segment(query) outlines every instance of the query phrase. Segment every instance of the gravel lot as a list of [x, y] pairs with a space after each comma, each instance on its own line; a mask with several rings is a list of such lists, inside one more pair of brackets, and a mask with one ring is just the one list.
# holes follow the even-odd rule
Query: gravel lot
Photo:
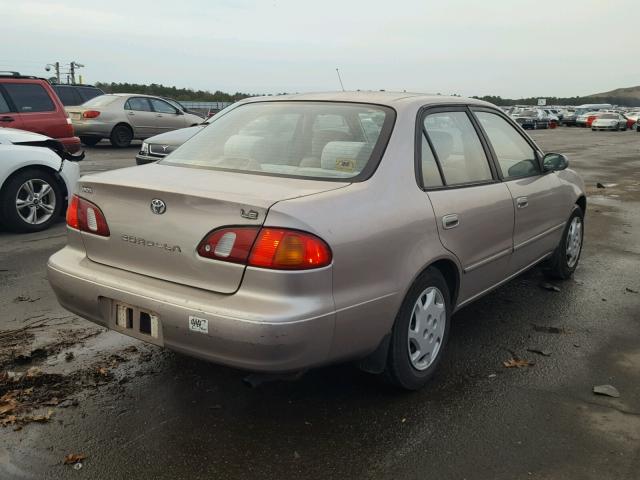
[[[38, 406], [27, 420], [0, 427], [0, 478], [189, 478], [304, 478], [589, 479], [638, 479], [640, 470], [640, 143], [639, 132], [592, 132], [588, 129], [562, 128], [531, 133], [546, 151], [564, 152], [588, 185], [585, 249], [574, 280], [557, 283], [559, 292], [541, 288], [542, 276], [538, 270], [530, 271], [455, 315], [449, 349], [431, 386], [414, 394], [399, 393], [348, 364], [316, 370], [293, 382], [272, 382], [252, 389], [242, 384], [243, 373], [181, 356], [102, 329], [59, 308], [45, 278], [45, 260], [66, 243], [64, 222], [41, 234], [17, 235], [0, 231], [0, 371], [24, 372], [21, 402]], [[137, 146], [119, 151], [103, 144], [87, 150], [83, 173], [134, 165]], [[620, 398], [593, 395], [592, 386], [609, 383], [619, 390]], [[529, 368], [506, 369], [501, 362], [516, 356], [536, 363]], [[67, 454], [86, 454], [79, 472], [62, 461]], [[0, 396], [8, 392], [8, 379], [0, 374]], [[3, 336], [28, 324], [31, 328]]]

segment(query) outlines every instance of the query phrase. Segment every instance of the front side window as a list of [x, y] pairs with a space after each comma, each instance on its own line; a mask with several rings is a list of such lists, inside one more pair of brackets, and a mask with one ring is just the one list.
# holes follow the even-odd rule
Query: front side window
[[[380, 152], [387, 141], [394, 119], [393, 111], [388, 108], [374, 105], [331, 102], [274, 101], [251, 103], [239, 106], [213, 118], [208, 127], [185, 143], [160, 163], [212, 169], [285, 176], [306, 177], [320, 179], [358, 179], [368, 166], [374, 167], [380, 159]], [[382, 114], [384, 127], [380, 129], [364, 127], [362, 119], [375, 118]]]
[[474, 183], [492, 180], [492, 175], [487, 158], [479, 138], [467, 114], [461, 111], [441, 112], [427, 115], [424, 120], [424, 128], [433, 146], [444, 177], [445, 185], [452, 185]]
[[48, 93], [41, 85], [32, 83], [7, 83], [3, 86], [15, 105], [18, 113], [30, 113], [55, 111], [55, 106]]
[[130, 110], [137, 111], [150, 112], [152, 111], [151, 107], [147, 98], [137, 97], [129, 98], [125, 104], [125, 109]]
[[518, 133], [516, 129], [505, 120], [497, 114], [486, 112], [475, 112], [476, 115], [492, 146], [498, 161], [503, 178], [514, 178], [541, 174], [540, 167], [534, 150], [528, 142]]
[[166, 102], [161, 100], [155, 99], [149, 99], [152, 105], [154, 111], [159, 113], [176, 114], [176, 109], [172, 106]]

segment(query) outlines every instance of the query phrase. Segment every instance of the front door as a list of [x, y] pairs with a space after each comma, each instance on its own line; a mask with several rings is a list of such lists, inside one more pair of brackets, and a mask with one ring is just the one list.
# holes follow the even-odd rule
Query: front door
[[514, 223], [514, 208], [509, 189], [495, 178], [495, 172], [488, 159], [486, 148], [481, 141], [465, 107], [427, 110], [423, 118], [421, 172], [423, 186], [427, 192], [435, 213], [439, 234], [443, 246], [457, 257], [463, 269], [458, 303], [467, 302], [508, 277], [509, 262], [512, 251], [512, 239]]
[[151, 105], [155, 113], [155, 118], [154, 122], [156, 130], [161, 133], [185, 127], [185, 116], [169, 103], [159, 99], [150, 98]]
[[559, 243], [566, 220], [566, 212], [565, 203], [562, 199], [561, 184], [555, 173], [543, 174], [539, 159], [540, 154], [521, 132], [506, 119], [494, 111], [488, 110], [474, 109], [474, 113], [488, 140], [498, 167], [498, 172], [511, 193], [515, 210], [514, 247], [510, 268], [512, 272], [516, 272], [536, 262], [554, 250]]

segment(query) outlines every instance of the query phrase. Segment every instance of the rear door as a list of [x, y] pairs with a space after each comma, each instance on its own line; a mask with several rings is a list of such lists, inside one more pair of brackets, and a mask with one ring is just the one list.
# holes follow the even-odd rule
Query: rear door
[[185, 116], [174, 107], [167, 102], [156, 98], [149, 98], [150, 102], [155, 114], [155, 127], [159, 133], [163, 133], [169, 131], [185, 127]]
[[466, 107], [447, 107], [426, 110], [421, 123], [422, 133], [420, 171], [421, 180], [433, 207], [442, 245], [458, 258], [463, 270], [460, 295], [461, 303], [469, 300], [508, 277], [514, 221], [514, 207], [508, 188], [496, 178], [495, 169], [489, 160], [486, 147], [479, 137]]
[[7, 94], [3, 91], [2, 84], [0, 84], [0, 127], [22, 129], [22, 121], [11, 101]]
[[146, 138], [160, 133], [156, 125], [156, 114], [153, 110], [147, 97], [130, 97], [125, 103], [124, 107], [128, 121], [133, 128], [135, 138]]
[[535, 262], [553, 250], [558, 244], [566, 219], [566, 202], [562, 194], [562, 186], [555, 173], [543, 174], [540, 159], [542, 154], [535, 147], [521, 132], [499, 113], [490, 109], [474, 109], [474, 113], [489, 143], [498, 168], [498, 173], [511, 193], [515, 212], [514, 251], [511, 261], [510, 271], [515, 272]]
[[17, 124], [23, 129], [55, 138], [59, 138], [68, 136], [69, 127], [66, 121], [66, 115], [56, 104], [49, 93], [39, 81], [31, 81], [22, 79], [18, 82], [10, 80], [3, 84], [3, 88], [16, 112], [10, 116], [17, 121], [11, 125], [15, 129]]

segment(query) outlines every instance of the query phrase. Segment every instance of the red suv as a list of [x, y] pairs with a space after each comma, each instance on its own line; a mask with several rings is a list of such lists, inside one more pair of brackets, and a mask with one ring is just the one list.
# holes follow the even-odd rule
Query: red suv
[[29, 76], [23, 76], [16, 72], [0, 72], [0, 127], [6, 127], [36, 132], [57, 139], [63, 144], [69, 153], [74, 153], [80, 150], [81, 146], [79, 138], [75, 136], [72, 124], [59, 98], [47, 80]]

